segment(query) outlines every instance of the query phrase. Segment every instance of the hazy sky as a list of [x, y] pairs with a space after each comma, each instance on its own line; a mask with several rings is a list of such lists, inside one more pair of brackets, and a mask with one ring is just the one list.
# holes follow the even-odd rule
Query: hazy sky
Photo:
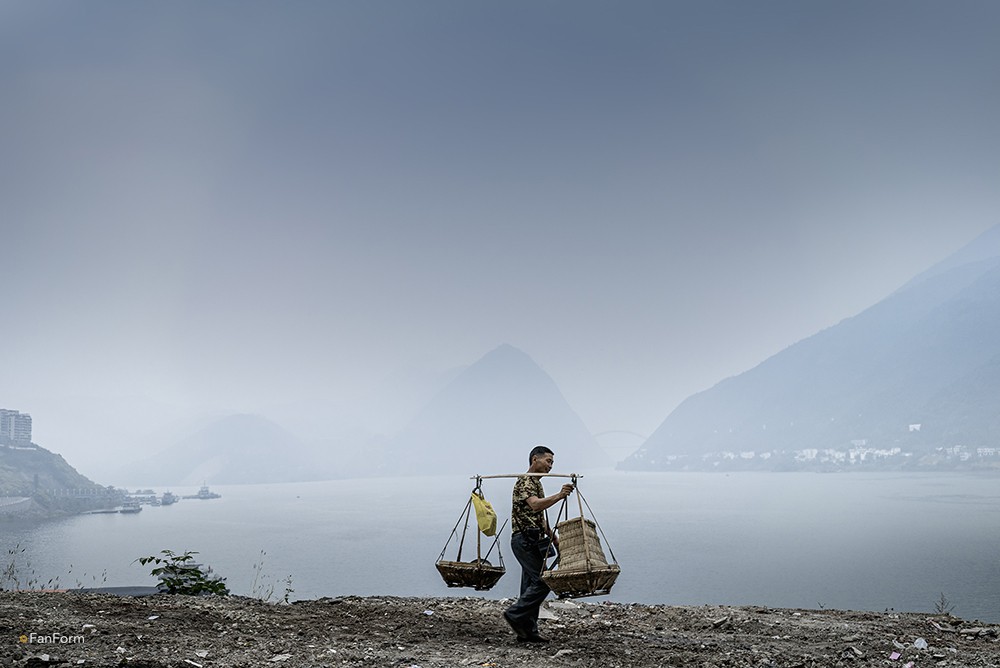
[[142, 396], [179, 407], [263, 412], [280, 403], [348, 400], [401, 369], [444, 370], [472, 362], [502, 342], [522, 348], [551, 374], [590, 429], [651, 432], [681, 400], [872, 304], [1000, 221], [1000, 2], [977, 2], [710, 2], [475, 2], [61, 2], [5, 0], [0, 6], [0, 343], [0, 406], [33, 413], [37, 443], [58, 451], [70, 449], [46, 398]]

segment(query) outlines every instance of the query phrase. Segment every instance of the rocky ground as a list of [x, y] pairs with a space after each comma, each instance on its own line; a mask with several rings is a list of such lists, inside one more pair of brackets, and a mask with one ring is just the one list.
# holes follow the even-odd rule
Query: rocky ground
[[506, 602], [476, 598], [436, 598], [342, 597], [278, 604], [238, 597], [197, 597], [162, 595], [124, 598], [108, 594], [0, 592], [0, 666], [130, 666], [143, 668], [269, 666], [371, 666], [437, 668], [466, 666], [559, 668], [572, 666], [621, 667], [765, 667], [810, 668], [823, 666], [923, 668], [929, 666], [1000, 666], [999, 627], [940, 615], [706, 606], [702, 607], [653, 606], [550, 600], [548, 609], [554, 619], [542, 620], [542, 632], [551, 638], [549, 645], [519, 645], [500, 615]]

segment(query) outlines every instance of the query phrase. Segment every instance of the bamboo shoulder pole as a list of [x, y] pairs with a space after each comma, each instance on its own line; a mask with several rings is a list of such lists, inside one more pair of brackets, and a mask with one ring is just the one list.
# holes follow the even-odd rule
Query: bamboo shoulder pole
[[547, 477], [570, 478], [574, 479], [583, 477], [583, 475], [573, 473], [569, 474], [547, 473], [534, 473], [524, 472], [526, 473], [504, 474], [477, 476], [470, 476], [472, 480], [481, 479], [516, 478], [525, 476], [532, 477]]

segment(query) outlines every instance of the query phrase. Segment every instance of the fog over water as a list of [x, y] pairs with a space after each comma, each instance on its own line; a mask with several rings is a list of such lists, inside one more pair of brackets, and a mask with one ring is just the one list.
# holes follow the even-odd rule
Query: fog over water
[[[163, 549], [196, 550], [241, 593], [251, 593], [256, 558], [279, 592], [290, 574], [295, 598], [347, 594], [449, 595], [432, 567], [472, 485], [461, 476], [369, 480], [370, 445], [390, 443], [441, 388], [493, 349], [516, 346], [550, 376], [578, 423], [618, 460], [630, 453], [685, 399], [876, 303], [924, 270], [1000, 223], [999, 3], [926, 1], [508, 2], [168, 2], [6, 0], [0, 6], [0, 290], [0, 407], [31, 414], [34, 440], [100, 484], [137, 484], [111, 471], [179, 443], [226, 415], [258, 415], [343, 464], [357, 480], [221, 487], [223, 499], [146, 509], [137, 515], [82, 516], [4, 532], [3, 551], [19, 544], [38, 577], [60, 576], [63, 585], [151, 583], [134, 559]], [[625, 570], [612, 598], [623, 601], [928, 610], [943, 591], [962, 616], [1000, 622], [999, 508], [995, 480], [957, 475], [593, 474], [582, 485]], [[513, 595], [518, 578], [509, 573], [491, 596]], [[486, 491], [502, 510], [509, 488]]]
[[[586, 474], [579, 484], [623, 570], [610, 600], [656, 604], [720, 604], [932, 612], [942, 592], [963, 618], [1000, 623], [1000, 495], [995, 477], [937, 474], [719, 474], [679, 473], [643, 474], [597, 471]], [[447, 589], [433, 567], [467, 499], [473, 481], [452, 476], [223, 487], [221, 500], [185, 500], [168, 507], [147, 507], [137, 515], [98, 515], [77, 517], [11, 533], [8, 537], [24, 548], [34, 574], [43, 580], [58, 575], [63, 586], [153, 585], [155, 581], [133, 559], [165, 549], [200, 551], [198, 558], [226, 577], [235, 594], [259, 594], [272, 585], [279, 599], [290, 575], [293, 599], [356, 594], [423, 596], [481, 595], [469, 589]], [[485, 597], [515, 596], [520, 574], [504, 533], [500, 543], [509, 573]], [[502, 521], [509, 516], [511, 480], [484, 481], [484, 490]], [[445, 557], [454, 558], [454, 542]]]
[[864, 308], [999, 222], [1000, 91], [995, 84], [1000, 4], [984, 2], [566, 2], [485, 4], [450, 1], [366, 3], [175, 2], [152, 5], [117, 1], [83, 4], [11, 0], [0, 6], [0, 201], [0, 282], [4, 296], [0, 334], [0, 406], [32, 414], [36, 442], [59, 453], [95, 480], [121, 459], [167, 445], [193, 421], [232, 412], [264, 414], [304, 438], [345, 440], [391, 435], [448, 375], [505, 342], [527, 352], [551, 375], [592, 434], [613, 431], [648, 435], [683, 399]]

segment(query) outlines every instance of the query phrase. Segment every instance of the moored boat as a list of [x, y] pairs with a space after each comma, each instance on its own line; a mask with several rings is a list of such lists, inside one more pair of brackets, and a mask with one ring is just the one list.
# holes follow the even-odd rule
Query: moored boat
[[125, 501], [118, 513], [125, 514], [132, 514], [140, 512], [143, 509], [138, 501]]
[[221, 498], [221, 494], [215, 493], [210, 491], [208, 485], [203, 485], [195, 495], [187, 495], [182, 498], [187, 499], [212, 499]]

